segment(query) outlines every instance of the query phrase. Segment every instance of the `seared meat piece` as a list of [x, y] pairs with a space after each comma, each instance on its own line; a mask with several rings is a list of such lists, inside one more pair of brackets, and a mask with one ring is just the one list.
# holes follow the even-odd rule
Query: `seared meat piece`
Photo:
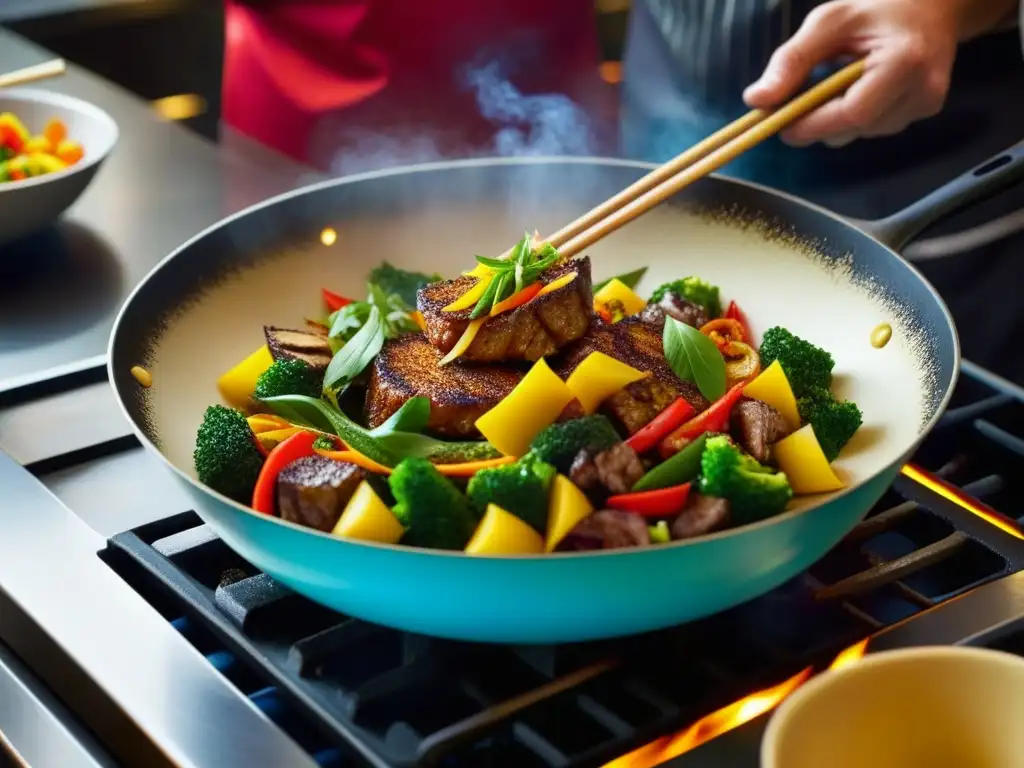
[[601, 483], [613, 494], [619, 494], [628, 493], [645, 472], [643, 465], [634, 449], [625, 443], [620, 443], [602, 452], [595, 457], [594, 462]]
[[673, 522], [670, 527], [671, 537], [678, 540], [698, 537], [727, 527], [730, 522], [730, 508], [728, 500], [718, 497], [708, 496], [693, 492], [688, 497], [686, 506]]
[[265, 327], [265, 335], [269, 349], [274, 360], [301, 360], [320, 372], [325, 372], [333, 356], [325, 334], [318, 332], [311, 332], [270, 327]]
[[594, 513], [580, 521], [566, 536], [557, 548], [561, 550], [587, 550], [625, 548], [649, 545], [651, 543], [649, 530], [646, 521], [637, 514], [615, 510], [602, 510]]
[[353, 464], [338, 461], [317, 455], [298, 459], [287, 466], [279, 473], [277, 481], [277, 498], [279, 515], [282, 519], [327, 532], [332, 530], [351, 497], [365, 476], [365, 471]]
[[746, 399], [736, 405], [730, 417], [731, 429], [734, 438], [752, 457], [763, 463], [770, 460], [770, 445], [790, 433], [788, 425], [780, 413], [770, 405], [760, 400]]
[[686, 300], [671, 292], [666, 292], [658, 304], [650, 304], [641, 312], [640, 319], [656, 328], [660, 333], [664, 328], [666, 314], [681, 322], [698, 329], [710, 321], [702, 307], [692, 302]]
[[662, 335], [649, 325], [636, 318], [631, 318], [612, 325], [594, 324], [586, 336], [565, 349], [552, 363], [553, 370], [565, 379], [592, 352], [599, 351], [642, 371], [650, 371], [652, 376], [633, 383], [612, 397], [605, 403], [604, 410], [619, 421], [630, 434], [634, 434], [653, 419], [658, 413], [682, 395], [698, 411], [703, 411], [709, 404], [694, 383], [682, 381], [673, 371], [664, 357]]
[[438, 365], [442, 355], [421, 333], [405, 335], [385, 343], [373, 364], [365, 403], [367, 422], [371, 428], [380, 425], [413, 396], [429, 397], [431, 408], [427, 429], [443, 435], [461, 438], [480, 437], [474, 422], [507, 395], [523, 377], [524, 373], [508, 367], [495, 365], [478, 366], [456, 362], [442, 367]]
[[573, 398], [565, 407], [556, 419], [557, 423], [568, 421], [584, 417], [586, 415], [581, 403], [577, 398]]
[[[540, 279], [545, 285], [574, 271], [577, 277], [565, 286], [537, 298], [518, 308], [488, 319], [461, 358], [465, 361], [492, 362], [510, 360], [534, 361], [551, 354], [585, 334], [593, 316], [590, 260], [586, 256], [549, 269]], [[452, 349], [469, 324], [472, 308], [456, 312], [444, 312], [443, 308], [457, 299], [475, 284], [474, 278], [462, 277], [456, 279], [429, 284], [419, 290], [416, 306], [423, 315], [428, 340], [445, 354]]]
[[594, 460], [595, 456], [591, 450], [583, 449], [577, 454], [570, 468], [569, 475], [570, 480], [587, 495], [599, 490], [603, 491], [598, 470]]

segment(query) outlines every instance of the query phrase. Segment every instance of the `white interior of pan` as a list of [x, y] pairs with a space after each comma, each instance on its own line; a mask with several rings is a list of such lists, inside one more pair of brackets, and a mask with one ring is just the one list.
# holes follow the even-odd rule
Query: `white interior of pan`
[[[637, 290], [644, 296], [662, 282], [694, 274], [721, 286], [724, 302], [734, 298], [748, 314], [756, 336], [772, 325], [781, 325], [831, 352], [836, 360], [834, 390], [839, 397], [856, 401], [864, 413], [864, 425], [834, 465], [842, 478], [851, 484], [860, 483], [898, 459], [915, 441], [921, 429], [926, 399], [927, 361], [923, 360], [921, 332], [866, 286], [854, 284], [843, 269], [816, 256], [810, 248], [767, 236], [756, 228], [663, 206], [627, 226], [590, 249], [596, 280], [646, 265], [650, 269]], [[384, 259], [398, 266], [453, 275], [473, 265], [473, 254], [499, 254], [521, 233], [524, 223], [510, 220], [503, 206], [482, 206], [448, 208], [444, 213], [425, 205], [423, 214], [321, 222], [336, 230], [337, 238], [330, 246], [321, 245], [321, 227], [311, 228], [306, 242], [213, 286], [170, 323], [152, 350], [153, 383], [147, 408], [165, 456], [191, 475], [194, 438], [205, 407], [219, 401], [216, 377], [263, 344], [263, 325], [301, 327], [305, 318], [321, 314], [321, 287], [362, 299], [365, 275]], [[530, 225], [544, 233], [553, 231], [580, 212], [552, 207]], [[892, 341], [881, 350], [869, 343], [872, 330], [882, 321], [893, 325]], [[820, 501], [820, 496], [795, 500], [794, 506]]]

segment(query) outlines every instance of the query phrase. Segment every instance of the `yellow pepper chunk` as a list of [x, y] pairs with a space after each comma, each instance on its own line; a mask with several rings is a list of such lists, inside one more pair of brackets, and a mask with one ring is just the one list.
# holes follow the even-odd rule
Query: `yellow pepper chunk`
[[286, 439], [299, 432], [304, 430], [299, 427], [291, 426], [274, 430], [260, 432], [256, 436], [262, 447], [268, 452]]
[[613, 301], [621, 303], [624, 313], [628, 316], [636, 314], [643, 310], [647, 302], [619, 279], [613, 279], [593, 296], [595, 308], [603, 307]]
[[396, 544], [404, 534], [403, 526], [388, 507], [377, 495], [365, 479], [359, 485], [347, 504], [332, 532], [334, 535], [367, 541], [373, 541], [388, 544]]
[[772, 446], [773, 455], [779, 467], [786, 475], [795, 494], [812, 494], [839, 490], [845, 485], [836, 475], [825, 456], [810, 424], [808, 424]]
[[494, 273], [493, 269], [483, 264], [478, 263], [473, 269], [462, 273], [463, 276], [478, 277], [487, 277]]
[[440, 366], [446, 365], [459, 357], [468, 350], [487, 318], [483, 317], [470, 322], [463, 334], [456, 343], [454, 347], [438, 362]]
[[490, 283], [490, 277], [482, 277], [465, 293], [457, 299], [442, 309], [445, 312], [454, 312], [472, 308], [476, 304], [486, 291]]
[[544, 286], [538, 293], [537, 297], [543, 296], [558, 290], [564, 287], [573, 281], [577, 277], [578, 273], [576, 272], [572, 272], [558, 278]]
[[45, 153], [53, 152], [55, 149], [44, 135], [36, 135], [27, 140], [21, 150], [24, 154]]
[[291, 423], [284, 419], [275, 415], [267, 414], [255, 414], [247, 418], [247, 421], [254, 434], [258, 435], [262, 433], [286, 429], [292, 427]]
[[549, 500], [545, 552], [552, 552], [569, 532], [582, 520], [593, 513], [594, 509], [587, 497], [569, 478], [559, 474], [553, 480]]
[[499, 555], [538, 554], [544, 552], [544, 541], [534, 529], [514, 515], [494, 504], [489, 504], [486, 511], [473, 536], [465, 549], [466, 553], [478, 555]]
[[562, 411], [575, 396], [571, 389], [554, 373], [543, 358], [535, 363], [527, 374], [505, 398], [478, 419], [475, 424], [478, 429], [491, 444], [505, 455], [522, 456], [528, 451], [531, 443], [538, 433], [555, 421]]
[[272, 365], [273, 359], [268, 347], [264, 345], [220, 377], [217, 382], [219, 390], [224, 398], [231, 404], [240, 408], [246, 408], [254, 392], [258, 377]]
[[749, 384], [744, 389], [744, 395], [750, 398], [759, 400], [766, 403], [776, 409], [783, 417], [791, 429], [797, 429], [800, 425], [800, 419], [796, 399], [784, 371], [778, 359], [766, 368]]
[[568, 378], [566, 384], [580, 402], [586, 414], [593, 414], [603, 401], [615, 394], [629, 384], [647, 377], [651, 373], [638, 370], [601, 352], [592, 352], [582, 361]]

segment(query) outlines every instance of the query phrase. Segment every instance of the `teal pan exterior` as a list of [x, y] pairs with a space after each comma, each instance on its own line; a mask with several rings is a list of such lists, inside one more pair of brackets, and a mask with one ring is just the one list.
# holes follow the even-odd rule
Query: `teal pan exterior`
[[363, 544], [311, 532], [216, 500], [188, 481], [201, 515], [235, 551], [293, 590], [346, 615], [416, 633], [468, 641], [522, 644], [542, 644], [587, 641], [648, 632], [708, 616], [762, 595], [806, 570], [853, 528], [893, 482], [898, 466], [834, 501], [810, 510], [789, 513], [760, 524], [692, 541], [639, 549], [515, 558], [492, 558]]
[[838, 259], [854, 253], [849, 265], [853, 279], [868, 279], [919, 328], [933, 365], [917, 436], [887, 468], [817, 507], [789, 512], [762, 522], [699, 539], [646, 548], [522, 557], [493, 558], [364, 543], [333, 537], [248, 510], [203, 488], [159, 451], [158, 427], [150, 421], [146, 396], [130, 375], [130, 367], [149, 354], [164, 316], [228, 272], [255, 264], [268, 243], [283, 242], [339, 211], [384, 212], [417, 207], [427, 194], [432, 201], [516, 201], [529, 191], [556, 188], [609, 196], [642, 176], [651, 165], [599, 159], [541, 159], [468, 161], [420, 166], [328, 182], [273, 199], [207, 230], [169, 256], [141, 283], [122, 310], [112, 334], [109, 358], [110, 379], [136, 435], [192, 493], [196, 510], [232, 549], [285, 585], [319, 603], [361, 619], [414, 632], [463, 640], [522, 644], [586, 641], [645, 632], [708, 616], [764, 594], [807, 569], [843, 538], [884, 494], [903, 464], [941, 415], [951, 395], [959, 367], [959, 345], [948, 311], [924, 279], [893, 251], [939, 217], [996, 192], [1024, 176], [1024, 150], [1016, 146], [886, 221], [856, 225], [804, 202], [757, 186], [711, 176], [684, 191], [681, 198], [716, 209], [753, 211], [825, 246]]

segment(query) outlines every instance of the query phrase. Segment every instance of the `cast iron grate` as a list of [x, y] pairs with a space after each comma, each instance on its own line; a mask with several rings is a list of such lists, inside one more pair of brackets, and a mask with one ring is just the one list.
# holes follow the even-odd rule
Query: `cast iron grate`
[[[564, 768], [596, 766], [812, 664], [828, 663], [838, 651], [877, 631], [1024, 566], [1024, 543], [926, 488], [902, 477], [858, 529], [806, 574], [756, 601], [694, 624], [625, 640], [554, 647], [505, 647], [457, 643], [397, 632], [330, 612], [285, 589], [236, 555], [190, 511], [112, 537], [101, 555], [235, 685], [324, 765]], [[1024, 480], [1015, 472], [1024, 450], [1024, 401], [966, 377], [948, 414], [914, 461], [1017, 519]]]

